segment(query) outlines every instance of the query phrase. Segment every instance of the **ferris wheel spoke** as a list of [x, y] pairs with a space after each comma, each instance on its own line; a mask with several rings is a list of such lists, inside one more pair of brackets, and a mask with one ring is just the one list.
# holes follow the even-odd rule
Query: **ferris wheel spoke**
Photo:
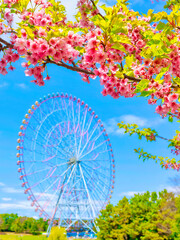
[[99, 135], [96, 136], [98, 137], [94, 137], [91, 141], [91, 142], [95, 142], [101, 137], [104, 132], [102, 129], [99, 134]]
[[[33, 175], [46, 170], [48, 169], [52, 169], [54, 167], [49, 167], [51, 168], [45, 168], [47, 169], [40, 170], [33, 172], [25, 174], [25, 176], [28, 176]], [[54, 173], [54, 170], [56, 170], [56, 166], [55, 168], [53, 171]], [[50, 176], [51, 176], [51, 175], [50, 174]], [[48, 177], [48, 176], [47, 175], [47, 177]]]
[[[37, 133], [37, 131], [33, 126], [32, 128], [31, 124], [28, 124], [28, 126], [33, 132]], [[45, 134], [44, 133], [44, 137], [40, 132], [39, 135], [40, 136], [44, 139]]]
[[[51, 148], [53, 145], [53, 149], [62, 154], [65, 156], [66, 156], [66, 153], [70, 154], [64, 149], [64, 145], [63, 148], [61, 148], [62, 151], [60, 151], [59, 145], [60, 147], [63, 140], [61, 139], [58, 143], [54, 143], [56, 144], [54, 145], [53, 141], [52, 144], [50, 144], [51, 142], [45, 145], [46, 147], [50, 146]], [[63, 151], [65, 152], [63, 154], [62, 150]]]
[[[42, 124], [42, 122], [38, 119], [36, 117], [33, 113], [32, 116], [36, 121], [38, 124], [38, 126], [41, 126]], [[48, 130], [46, 129], [44, 130], [46, 131]], [[44, 129], [44, 127], [42, 128]]]
[[[93, 138], [90, 142], [88, 140], [89, 144], [92, 143], [93, 143], [92, 147], [91, 145], [92, 151], [94, 150], [103, 144], [105, 142], [103, 142], [93, 149], [93, 147], [95, 143], [99, 138], [102, 134], [103, 132], [102, 130], [98, 136]], [[108, 141], [108, 139], [104, 140], [107, 141]], [[83, 157], [81, 156], [80, 156], [81, 158]], [[90, 139], [89, 138], [89, 140], [90, 140]], [[85, 156], [85, 155], [84, 154], [84, 156]]]
[[[74, 114], [73, 101], [72, 103], [72, 109], [73, 123], [74, 126], [73, 127], [75, 130], [75, 119]], [[76, 134], [74, 134], [75, 147], [76, 157], [77, 155], [77, 143]]]
[[80, 174], [81, 173], [85, 188], [87, 192], [89, 203], [91, 206], [91, 207], [93, 214], [93, 218], [97, 217], [96, 216], [94, 211], [94, 207], [92, 206], [92, 202], [89, 191], [87, 187], [87, 186], [84, 176], [81, 166], [80, 164], [79, 166], [80, 170]]
[[87, 167], [90, 169], [92, 170], [90, 171], [94, 170], [103, 177], [104, 177], [105, 180], [107, 176], [106, 177], [103, 173], [99, 172], [96, 168], [96, 170], [84, 163], [81, 165], [85, 165], [84, 168]]
[[98, 126], [98, 124], [97, 122], [87, 142], [86, 143], [78, 156], [79, 159], [81, 157], [83, 152], [90, 140], [96, 130]]
[[106, 140], [102, 142], [98, 145], [94, 147], [95, 141], [93, 144], [90, 151], [85, 154], [80, 156], [80, 159], [86, 156], [92, 152], [93, 151], [100, 147], [105, 143], [108, 141]]
[[[47, 120], [50, 126], [52, 126], [52, 125], [48, 118], [46, 117], [50, 115], [49, 114], [45, 114], [43, 109], [42, 108], [41, 104], [39, 108], [39, 109], [41, 113], [41, 118], [43, 121], [43, 122]], [[42, 117], [43, 114], [44, 117]]]
[[61, 141], [58, 142], [61, 143], [65, 143], [65, 144], [68, 148], [69, 151], [67, 152], [70, 153], [72, 154], [72, 152], [70, 148], [65, 139], [66, 136], [67, 138], [68, 134], [68, 132], [62, 139], [61, 137]]
[[[38, 182], [34, 185], [30, 187], [31, 189], [36, 186], [44, 182], [47, 178], [44, 179]], [[67, 164], [67, 163], [68, 162], [56, 165], [56, 167], [57, 167]], [[41, 171], [49, 170], [51, 168], [49, 167], [50, 168], [46, 168]]]
[[57, 193], [59, 189], [58, 189], [55, 191], [54, 192], [51, 197], [51, 199], [47, 200], [44, 204], [42, 208], [43, 208], [44, 212], [46, 210], [48, 206], [52, 203], [53, 199], [57, 196]]
[[[69, 158], [63, 158], [65, 157], [62, 158], [56, 155], [51, 156], [53, 155], [49, 153], [47, 151], [45, 152], [49, 154], [49, 157], [43, 160], [39, 161], [23, 161], [26, 162], [34, 162], [41, 163], [49, 161], [53, 158], [55, 157], [60, 160], [69, 160]], [[44, 153], [42, 152], [40, 152], [36, 150], [35, 149], [34, 153], [44, 156]], [[33, 152], [33, 150], [25, 148], [26, 151]], [[66, 155], [63, 156], [68, 157]]]
[[82, 131], [80, 138], [79, 146], [78, 150], [78, 154], [79, 156], [80, 147], [81, 149], [82, 136], [83, 136], [85, 123], [87, 114], [87, 107], [85, 112], [84, 116], [85, 114], [83, 122]]
[[89, 162], [93, 161], [97, 161], [97, 162], [101, 161], [105, 162], [110, 160], [108, 159], [83, 159], [78, 161], [83, 162], [87, 162], [91, 161]]
[[[97, 189], [98, 192], [97, 193], [101, 192], [105, 196], [107, 195], [104, 193], [104, 191], [102, 191], [103, 188], [96, 184], [96, 187], [93, 187], [94, 192]], [[87, 177], [88, 180], [88, 177], [90, 177], [91, 178], [91, 176], [90, 174], [89, 171], [87, 171], [87, 169], [84, 168], [84, 170], [87, 174], [89, 176]], [[102, 186], [104, 186], [104, 182], [102, 181]], [[107, 189], [109, 189], [109, 186], [106, 185]], [[97, 182], [97, 180], [96, 181], [94, 181], [96, 183]], [[99, 179], [98, 179], [99, 180]]]
[[[54, 150], [56, 150], [59, 153], [63, 154], [65, 156], [70, 153], [68, 152], [64, 149], [64, 145], [63, 148], [61, 148], [62, 151], [59, 150], [59, 146], [61, 146], [61, 141], [58, 144], [56, 144], [57, 146], [55, 147], [54, 143], [52, 142], [52, 146], [54, 146]], [[62, 152], [63, 151], [63, 152]]]
[[[55, 99], [55, 100], [57, 104], [59, 107], [59, 109], [63, 110], [64, 113], [66, 113], [65, 109], [64, 108], [63, 104], [61, 104], [62, 105], [62, 109], [60, 105], [58, 100], [60, 99], [56, 98]], [[62, 103], [62, 101], [60, 102]]]
[[[56, 178], [54, 182], [48, 187], [47, 188], [42, 194], [42, 195], [46, 193], [58, 180], [60, 177], [64, 176], [64, 174], [66, 174], [71, 167], [70, 165], [62, 174], [57, 177], [59, 178]], [[45, 180], [49, 179], [47, 178], [43, 179]], [[62, 187], [62, 186], [61, 185], [61, 187]], [[40, 193], [40, 195], [41, 195], [41, 194]], [[38, 199], [39, 199], [39, 198], [38, 197]]]
[[110, 171], [111, 168], [110, 165], [106, 166], [104, 165], [100, 165], [100, 163], [101, 161], [106, 162], [108, 161], [104, 160], [98, 161], [99, 160], [93, 161], [93, 163], [94, 165], [91, 164], [91, 159], [90, 161], [86, 160], [88, 161], [79, 161], [82, 162], [83, 165], [83, 162], [87, 164], [86, 165], [90, 167], [92, 170], [96, 170], [96, 169], [100, 168], [105, 171]]

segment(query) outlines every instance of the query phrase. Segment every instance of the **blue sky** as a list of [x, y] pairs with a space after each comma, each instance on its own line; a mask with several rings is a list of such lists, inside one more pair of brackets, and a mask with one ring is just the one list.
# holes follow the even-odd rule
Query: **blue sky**
[[[32, 104], [37, 100], [48, 93], [59, 92], [67, 93], [82, 99], [95, 111], [105, 124], [110, 137], [115, 157], [116, 165], [116, 176], [115, 187], [111, 203], [115, 203], [125, 195], [131, 197], [134, 193], [148, 191], [158, 191], [164, 188], [171, 189], [169, 178], [175, 176], [177, 172], [170, 170], [164, 170], [157, 164], [149, 160], [143, 163], [134, 152], [133, 149], [137, 147], [142, 147], [148, 152], [165, 156], [171, 156], [170, 152], [165, 142], [160, 140], [155, 143], [147, 143], [143, 141], [139, 142], [136, 136], [132, 137], [121, 134], [116, 126], [117, 122], [122, 120], [137, 123], [144, 127], [152, 127], [159, 131], [159, 134], [166, 137], [172, 137], [177, 126], [161, 119], [155, 112], [155, 107], [148, 105], [146, 100], [142, 98], [137, 98], [129, 99], [121, 98], [115, 100], [108, 96], [104, 98], [100, 93], [102, 89], [98, 79], [92, 80], [90, 84], [83, 82], [79, 74], [56, 66], [49, 66], [48, 70], [51, 78], [44, 87], [39, 87], [30, 82], [31, 79], [24, 76], [24, 71], [20, 62], [16, 64], [16, 70], [5, 76], [0, 76], [0, 108], [1, 112], [0, 123], [0, 200], [0, 213], [19, 213], [17, 214], [37, 217], [38, 216], [27, 200], [27, 196], [23, 194], [16, 163], [16, 140], [18, 137], [19, 127], [25, 114]], [[153, 8], [157, 11], [162, 10], [163, 2], [151, 4], [150, 0], [131, 0], [131, 7], [136, 10], [140, 10], [145, 13], [149, 8]], [[61, 2], [66, 4], [69, 15], [73, 13], [76, 1], [68, 0]]]

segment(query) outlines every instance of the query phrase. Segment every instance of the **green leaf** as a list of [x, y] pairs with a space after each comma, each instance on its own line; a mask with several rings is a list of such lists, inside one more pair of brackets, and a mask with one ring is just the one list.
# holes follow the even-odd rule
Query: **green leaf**
[[168, 121], [172, 123], [173, 122], [173, 118], [174, 117], [170, 116], [168, 117]]
[[123, 72], [118, 71], [117, 73], [116, 71], [116, 77], [120, 79], [124, 78], [124, 76]]
[[137, 93], [141, 92], [145, 89], [146, 89], [149, 84], [149, 80], [145, 79], [142, 79], [138, 84], [136, 87], [135, 93]]
[[173, 78], [173, 80], [176, 84], [180, 86], [180, 78], [176, 77], [177, 78]]
[[165, 23], [160, 21], [156, 28], [159, 30], [164, 30], [167, 26]]
[[161, 78], [163, 77], [165, 73], [169, 70], [169, 66], [167, 67], [162, 69], [160, 73], [158, 74], [154, 80], [159, 83], [161, 84], [163, 81]]
[[126, 51], [124, 47], [124, 46], [119, 43], [115, 43], [112, 47], [113, 48], [121, 51], [126, 53]]
[[128, 68], [131, 68], [132, 64], [134, 61], [134, 57], [132, 54], [131, 56], [127, 56], [125, 60], [126, 62], [127, 67], [128, 65]]
[[141, 97], [147, 97], [152, 94], [152, 91], [145, 91], [141, 92], [140, 98]]
[[29, 27], [25, 27], [24, 25], [24, 29], [25, 29], [28, 36], [32, 39], [34, 39], [34, 35], [33, 30]]

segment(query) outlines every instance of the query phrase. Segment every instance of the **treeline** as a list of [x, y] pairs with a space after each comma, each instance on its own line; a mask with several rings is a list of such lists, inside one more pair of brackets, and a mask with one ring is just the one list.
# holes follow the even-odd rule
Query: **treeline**
[[157, 194], [156, 192], [151, 193], [147, 192], [143, 194], [138, 194], [133, 197], [129, 199], [125, 197], [115, 206], [111, 204], [107, 205], [106, 209], [101, 211], [99, 218], [97, 220], [97, 224], [100, 230], [97, 234], [97, 239], [100, 240], [180, 240], [180, 195], [176, 197], [173, 193], [169, 193], [165, 190]]
[[48, 225], [47, 221], [43, 221], [43, 219], [41, 218], [37, 219], [37, 220], [31, 217], [21, 217], [16, 214], [0, 214], [0, 231], [3, 232], [3, 231], [10, 232], [23, 233], [38, 234], [47, 230]]

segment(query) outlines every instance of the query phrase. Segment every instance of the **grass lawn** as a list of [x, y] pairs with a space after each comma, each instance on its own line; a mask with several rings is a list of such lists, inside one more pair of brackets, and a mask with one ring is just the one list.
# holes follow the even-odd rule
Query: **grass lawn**
[[[5, 235], [1, 235], [1, 232], [0, 235], [0, 240], [48, 240], [46, 236], [41, 235], [37, 235], [23, 234], [22, 234], [6, 233]], [[77, 239], [72, 239], [75, 240]]]
[[9, 233], [5, 235], [1, 235], [1, 232], [0, 234], [0, 240], [47, 240], [47, 237], [42, 235], [29, 235], [27, 234], [28, 235], [24, 234], [9, 234]]

